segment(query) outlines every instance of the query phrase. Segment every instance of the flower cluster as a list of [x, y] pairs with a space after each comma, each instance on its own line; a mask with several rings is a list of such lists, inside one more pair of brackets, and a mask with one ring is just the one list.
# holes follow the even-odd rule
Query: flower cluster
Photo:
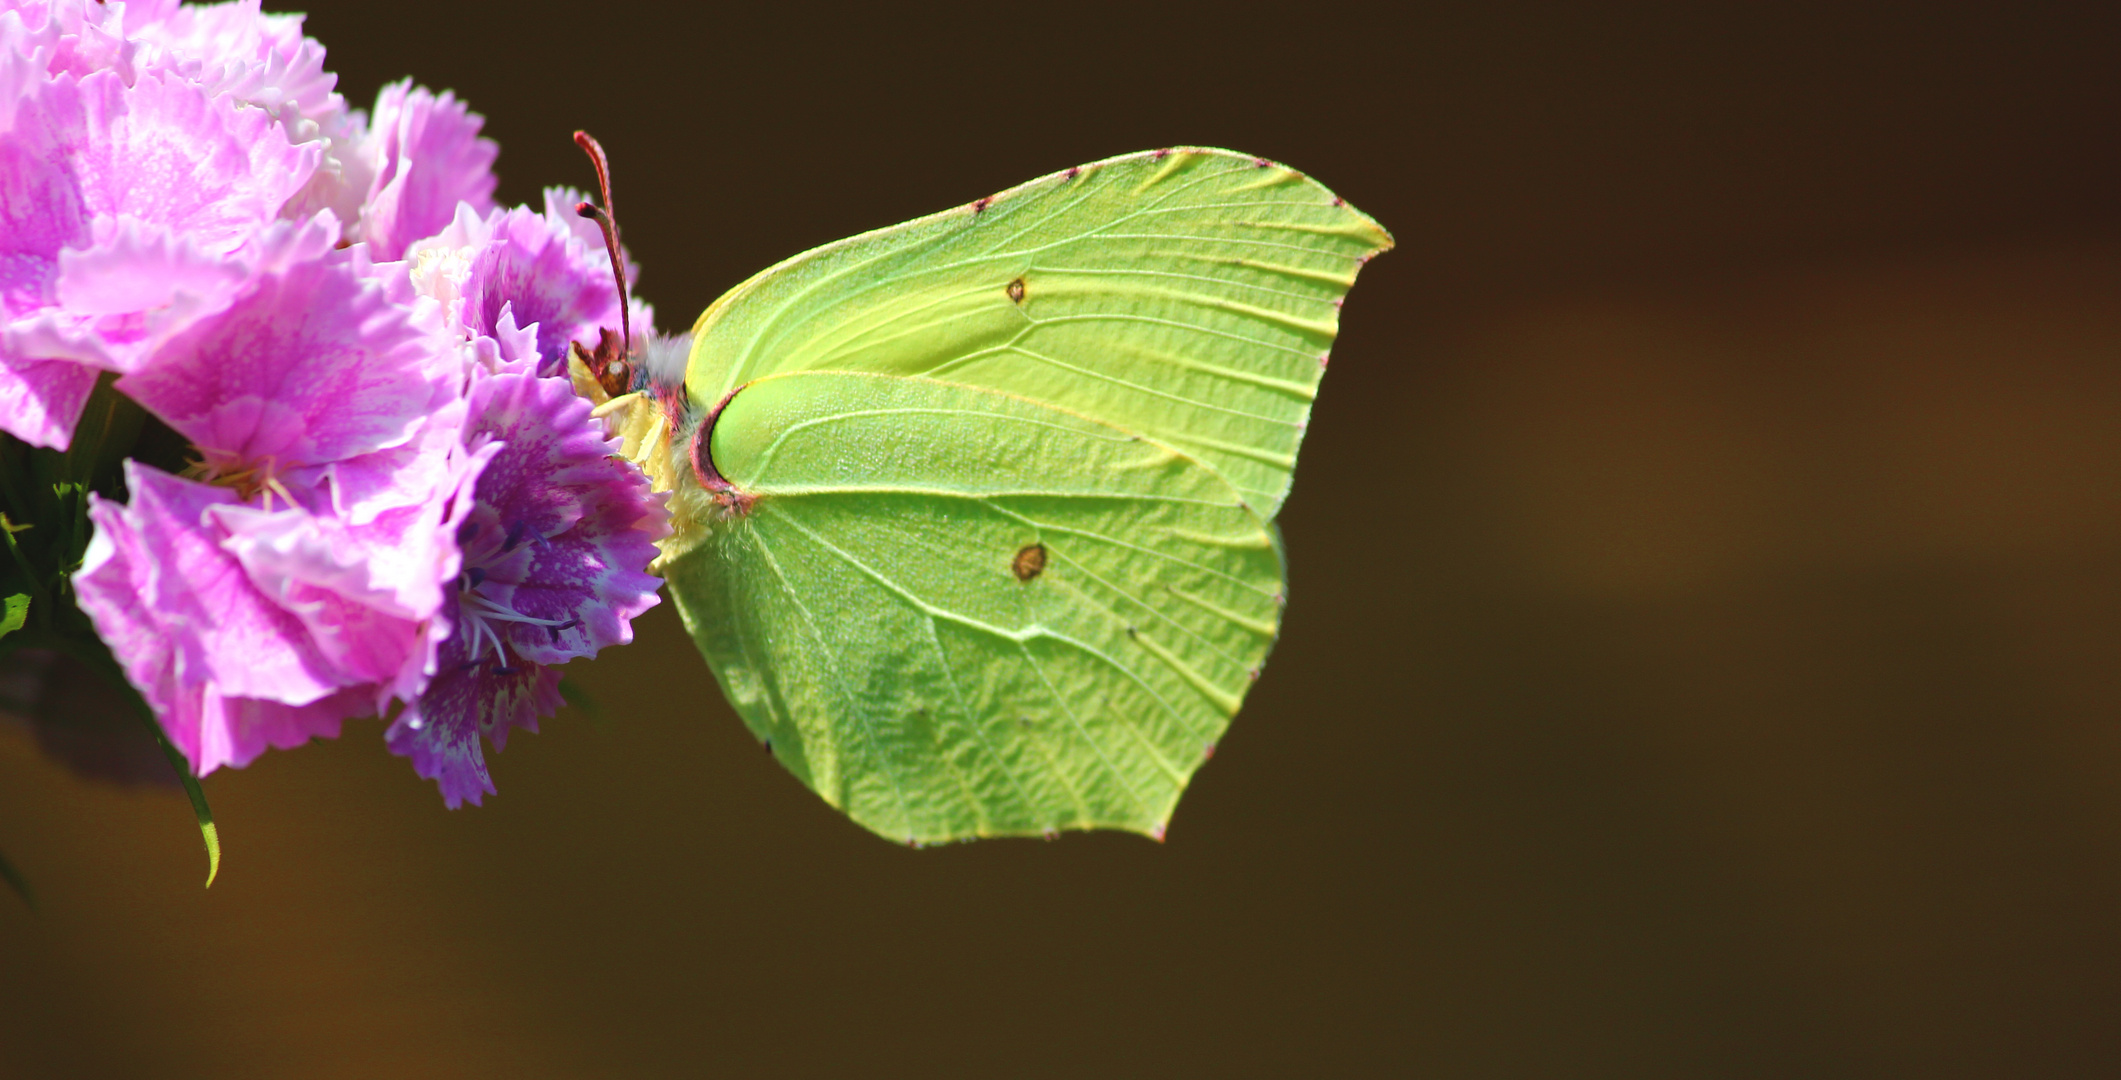
[[568, 346], [620, 325], [624, 298], [595, 225], [572, 213], [579, 194], [549, 190], [542, 210], [494, 206], [496, 148], [461, 101], [405, 83], [385, 87], [368, 114], [348, 108], [299, 16], [262, 14], [257, 0], [197, 7], [166, 0], [0, 0], [0, 429], [31, 444], [64, 450], [100, 377], [189, 442], [191, 464], [177, 473], [128, 461], [124, 501], [93, 499], [94, 538], [72, 582], [77, 601], [198, 774], [338, 731], [345, 718], [396, 713], [387, 741], [455, 805], [492, 792], [480, 744], [556, 710], [557, 664], [630, 639], [630, 620], [655, 602], [656, 580], [643, 572], [666, 526], [662, 506], [569, 386]]

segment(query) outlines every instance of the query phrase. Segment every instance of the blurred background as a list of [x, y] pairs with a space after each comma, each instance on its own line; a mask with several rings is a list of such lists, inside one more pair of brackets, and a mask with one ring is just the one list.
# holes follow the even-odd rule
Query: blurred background
[[2121, 10], [2111, 5], [1581, 5], [1573, 11], [1487, 4], [558, 5], [312, 0], [310, 26], [357, 104], [403, 74], [469, 98], [502, 146], [503, 201], [593, 179], [568, 136], [587, 127], [614, 155], [618, 211], [664, 330], [681, 329], [717, 293], [783, 256], [1105, 155], [1177, 143], [1219, 144], [1285, 161], [1319, 178], [1398, 235], [1353, 293], [1284, 523], [1294, 568], [1279, 652], [1161, 844], [1114, 834], [905, 851], [850, 825], [757, 751], [665, 605], [644, 621], [639, 643], [572, 671], [606, 715], [564, 713], [496, 758], [497, 799], [455, 813], [383, 747], [377, 723], [207, 779], [228, 855], [212, 891], [183, 796], [77, 777], [0, 724], [0, 848], [36, 883], [41, 915], [0, 893], [0, 1075], [29, 1077], [1154, 1076], [2090, 1076], [2121, 1064]]

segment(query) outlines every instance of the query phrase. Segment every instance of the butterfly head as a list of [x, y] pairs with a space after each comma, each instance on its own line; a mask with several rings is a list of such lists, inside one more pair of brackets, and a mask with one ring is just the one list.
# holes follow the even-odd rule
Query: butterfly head
[[683, 381], [691, 349], [691, 336], [665, 336], [650, 328], [635, 336], [630, 325], [631, 304], [618, 225], [613, 210], [608, 156], [589, 133], [577, 130], [574, 139], [595, 166], [602, 206], [586, 201], [576, 203], [576, 213], [599, 224], [621, 300], [619, 329], [602, 328], [593, 350], [575, 342], [569, 356], [568, 371], [577, 392], [591, 402], [611, 433], [622, 440], [621, 455], [641, 468], [657, 491], [669, 493], [674, 533], [662, 543], [665, 559], [694, 544], [713, 512], [728, 509], [694, 469], [692, 450], [697, 433], [712, 426], [705, 411], [692, 407]]

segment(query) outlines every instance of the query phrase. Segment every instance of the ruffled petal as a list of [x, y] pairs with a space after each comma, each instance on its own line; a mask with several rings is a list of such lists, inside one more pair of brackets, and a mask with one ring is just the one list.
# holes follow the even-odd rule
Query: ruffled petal
[[[181, 327], [226, 303], [240, 275], [226, 261], [273, 222], [287, 196], [304, 184], [315, 166], [317, 149], [293, 147], [265, 114], [209, 97], [197, 87], [152, 75], [129, 87], [115, 70], [98, 70], [78, 79], [71, 74], [29, 84], [21, 97], [8, 103], [11, 117], [0, 137], [0, 265], [0, 361], [17, 385], [41, 391], [36, 400], [10, 408], [1, 426], [38, 444], [64, 448], [78, 413], [71, 394], [94, 374], [62, 374], [51, 366], [66, 362], [123, 371]], [[22, 64], [9, 62], [0, 82], [15, 81]]]
[[547, 192], [548, 209], [540, 215], [521, 208], [502, 215], [492, 228], [492, 238], [474, 258], [463, 288], [464, 321], [475, 333], [494, 334], [504, 308], [511, 310], [517, 327], [537, 326], [538, 373], [550, 376], [563, 370], [570, 341], [595, 342], [599, 327], [620, 327], [620, 297], [600, 235], [591, 232], [586, 238], [576, 223], [584, 221], [570, 209], [556, 212], [550, 201], [573, 192]]
[[82, 141], [69, 162], [91, 214], [130, 217], [181, 232], [206, 251], [233, 252], [265, 224], [275, 220], [283, 203], [308, 181], [322, 150], [314, 144], [292, 145], [267, 111], [245, 108], [172, 77], [145, 76], [129, 88], [114, 73], [102, 72], [82, 78], [78, 90], [79, 112], [55, 113], [55, 123], [77, 118]]
[[502, 749], [511, 727], [537, 731], [537, 720], [553, 715], [562, 703], [558, 670], [528, 663], [504, 667], [467, 654], [465, 638], [453, 637], [442, 649], [437, 673], [423, 694], [410, 703], [388, 730], [386, 740], [393, 753], [411, 758], [417, 775], [437, 781], [447, 806], [454, 809], [466, 801], [478, 806], [485, 795], [497, 793], [486, 767], [481, 735]]
[[335, 736], [342, 718], [374, 711], [374, 688], [346, 685], [349, 679], [316, 646], [303, 622], [257, 589], [227, 550], [208, 511], [228, 504], [229, 493], [128, 463], [129, 505], [92, 498], [89, 512], [97, 533], [73, 582], [79, 604], [200, 776], [222, 765], [245, 765], [269, 746], [293, 746], [313, 736]]
[[303, 15], [262, 13], [260, 0], [236, 0], [230, 3], [174, 7], [167, 15], [138, 28], [137, 37], [156, 51], [144, 61], [148, 68], [175, 72], [213, 95], [227, 95], [278, 116], [294, 143], [317, 137], [319, 126], [346, 108], [343, 98], [333, 92], [337, 77], [324, 69], [324, 46], [302, 34]]
[[498, 631], [519, 656], [536, 663], [559, 663], [631, 640], [630, 620], [656, 604], [660, 580], [644, 572], [668, 526], [662, 495], [652, 492], [639, 470], [612, 456], [618, 447], [565, 380], [509, 375], [483, 380], [472, 391], [467, 438], [490, 437], [504, 447], [478, 479], [475, 508], [458, 534], [467, 567], [481, 571], [480, 593], [492, 603], [538, 622], [500, 623]]
[[370, 162], [374, 177], [362, 226], [362, 237], [375, 249], [378, 260], [396, 260], [413, 242], [436, 234], [451, 222], [459, 202], [469, 203], [478, 214], [492, 209], [492, 193], [498, 181], [491, 170], [499, 148], [490, 140], [477, 137], [484, 121], [446, 90], [439, 96], [407, 80], [384, 87], [377, 99], [364, 152]]
[[62, 450], [66, 449], [97, 378], [96, 370], [68, 360], [22, 360], [0, 359], [0, 429], [30, 444]]
[[343, 264], [307, 263], [258, 278], [229, 309], [186, 330], [138, 370], [120, 379], [119, 388], [158, 415], [199, 448], [209, 464], [224, 475], [247, 471], [276, 476], [307, 466], [322, 465], [410, 442], [434, 402], [433, 339], [368, 281]]

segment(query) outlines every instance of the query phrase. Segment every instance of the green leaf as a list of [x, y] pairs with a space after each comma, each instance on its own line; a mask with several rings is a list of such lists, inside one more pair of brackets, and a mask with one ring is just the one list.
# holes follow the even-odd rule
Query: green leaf
[[25, 625], [31, 598], [26, 594], [14, 594], [6, 597], [4, 601], [4, 612], [0, 612], [0, 639], [20, 629]]
[[209, 872], [204, 886], [210, 888], [217, 876], [221, 853], [217, 827], [199, 781], [181, 752], [168, 738], [158, 721], [149, 713], [147, 723], [157, 742], [176, 773], [193, 809], [209, 862]]
[[703, 543], [666, 567], [680, 611], [742, 716], [791, 771], [865, 827], [913, 843], [1107, 826], [1160, 835], [1184, 786], [1226, 728], [1274, 639], [1279, 617], [1280, 568], [1267, 524], [1216, 471], [1159, 442], [1019, 397], [931, 380], [842, 373], [799, 373], [756, 380], [733, 398], [713, 429], [713, 462], [750, 502], [723, 515]]

